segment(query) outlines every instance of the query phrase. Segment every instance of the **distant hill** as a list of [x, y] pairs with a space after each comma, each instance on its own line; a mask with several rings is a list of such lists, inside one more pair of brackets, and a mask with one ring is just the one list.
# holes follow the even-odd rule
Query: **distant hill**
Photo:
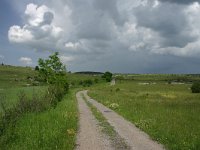
[[86, 71], [82, 71], [80, 72], [75, 72], [75, 74], [80, 74], [93, 75], [101, 75], [105, 73], [100, 72]]
[[12, 66], [10, 65], [0, 65], [0, 88], [10, 87], [19, 86], [23, 86], [27, 84], [28, 84], [29, 80], [28, 78], [32, 78], [37, 75], [37, 73], [33, 68], [29, 67]]

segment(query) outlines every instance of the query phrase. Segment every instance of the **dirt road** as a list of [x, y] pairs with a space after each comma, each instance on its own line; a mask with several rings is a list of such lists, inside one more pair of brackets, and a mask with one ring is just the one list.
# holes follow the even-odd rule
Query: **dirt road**
[[[82, 142], [95, 146], [93, 149], [99, 149], [97, 148], [103, 145], [99, 145], [96, 143], [90, 141], [97, 139], [97, 142], [102, 143], [104, 142], [100, 141], [104, 139], [96, 138], [98, 137], [102, 137], [103, 136], [99, 136], [98, 128], [93, 126], [97, 126], [94, 120], [94, 116], [92, 116], [92, 113], [87, 110], [86, 104], [83, 104], [83, 100], [81, 100], [81, 92], [83, 97], [83, 94], [88, 102], [89, 101], [92, 105], [93, 105], [100, 111], [110, 124], [112, 126], [113, 126], [117, 133], [124, 139], [128, 146], [130, 146], [132, 150], [164, 150], [164, 147], [156, 142], [150, 139], [148, 135], [137, 128], [133, 124], [126, 120], [115, 112], [101, 104], [96, 101], [92, 99], [87, 95], [87, 91], [82, 91], [77, 94], [77, 98], [79, 103], [79, 109], [81, 114], [80, 118], [80, 134], [82, 133], [81, 132], [84, 132], [84, 136], [88, 136], [92, 139], [88, 139], [86, 138], [78, 141], [81, 146], [81, 142]], [[93, 133], [88, 133], [84, 131], [90, 129], [91, 127], [91, 132], [95, 132]], [[114, 149], [111, 147], [105, 147], [108, 149]], [[106, 140], [108, 144], [110, 142]], [[87, 123], [88, 121], [87, 125], [83, 125]], [[77, 137], [79, 137], [80, 139], [80, 135]], [[91, 135], [86, 135], [89, 134]]]
[[76, 97], [78, 102], [79, 114], [80, 112], [79, 119], [79, 132], [77, 138], [76, 146], [76, 150], [112, 150], [111, 144], [110, 143], [107, 137], [100, 131], [100, 127], [98, 126], [97, 121], [93, 115], [89, 108], [83, 99], [82, 93], [85, 93], [83, 92], [78, 92], [76, 95]]

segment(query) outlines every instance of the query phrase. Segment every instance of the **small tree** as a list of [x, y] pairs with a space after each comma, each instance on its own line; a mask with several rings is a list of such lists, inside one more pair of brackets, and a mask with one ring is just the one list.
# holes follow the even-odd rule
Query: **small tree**
[[200, 93], [200, 82], [195, 82], [192, 84], [191, 91], [192, 89], [192, 93]]
[[66, 69], [67, 68], [63, 65], [58, 56], [59, 54], [60, 53], [56, 52], [54, 54], [49, 56], [49, 59], [44, 60], [40, 58], [38, 62], [39, 66], [39, 74], [42, 79], [49, 84], [52, 84], [58, 82], [58, 81], [62, 76], [62, 80], [64, 80], [63, 78], [65, 77]]
[[107, 82], [110, 82], [112, 79], [112, 73], [111, 73], [107, 71], [107, 72], [104, 73], [102, 77], [102, 78], [106, 79]]

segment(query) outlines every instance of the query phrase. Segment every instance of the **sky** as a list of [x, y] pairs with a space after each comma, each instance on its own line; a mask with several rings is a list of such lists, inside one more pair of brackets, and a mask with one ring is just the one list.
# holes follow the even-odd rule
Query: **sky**
[[61, 61], [67, 66], [67, 70], [72, 72], [79, 71], [110, 71], [116, 73], [200, 73], [200, 0], [105, 0], [18, 0], [0, 0], [0, 62], [7, 64], [21, 66], [36, 66], [39, 58], [46, 58], [55, 51], [59, 52]]

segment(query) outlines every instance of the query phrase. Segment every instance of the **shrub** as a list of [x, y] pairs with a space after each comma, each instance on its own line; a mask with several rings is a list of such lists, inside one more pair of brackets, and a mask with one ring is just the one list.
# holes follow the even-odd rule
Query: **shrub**
[[116, 88], [116, 92], [119, 92], [120, 90], [120, 88]]
[[39, 71], [39, 66], [35, 66], [35, 71]]
[[94, 80], [94, 83], [98, 83], [99, 81], [96, 77]]
[[88, 87], [92, 85], [93, 83], [91, 79], [87, 79], [89, 80], [84, 80], [83, 82], [83, 86], [86, 87], [87, 86]]
[[200, 93], [200, 82], [195, 82], [192, 84], [191, 91], [192, 89], [192, 93]]
[[101, 77], [103, 78], [108, 82], [110, 82], [112, 79], [112, 73], [108, 72], [105, 72], [103, 76]]

